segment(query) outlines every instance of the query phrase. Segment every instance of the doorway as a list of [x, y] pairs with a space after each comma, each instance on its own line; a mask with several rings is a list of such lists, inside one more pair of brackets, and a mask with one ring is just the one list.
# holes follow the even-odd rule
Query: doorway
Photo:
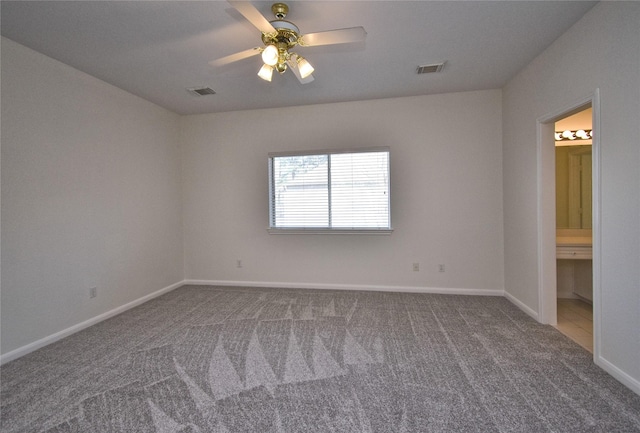
[[599, 91], [597, 88], [593, 94], [538, 119], [537, 148], [537, 173], [538, 195], [537, 215], [538, 226], [538, 320], [542, 323], [557, 326], [558, 322], [557, 252], [556, 211], [555, 137], [555, 122], [591, 107], [593, 132], [592, 143], [592, 179], [591, 183], [592, 201], [592, 270], [591, 277], [592, 281], [593, 349], [594, 359], [598, 359], [600, 352], [600, 224], [599, 212], [600, 206], [600, 179], [599, 175], [600, 157], [600, 141], [599, 137], [600, 111]]
[[590, 107], [555, 122], [555, 163], [556, 217], [557, 311], [557, 329], [587, 350], [593, 353], [593, 320], [592, 303], [593, 299], [592, 278], [592, 118], [592, 108]]

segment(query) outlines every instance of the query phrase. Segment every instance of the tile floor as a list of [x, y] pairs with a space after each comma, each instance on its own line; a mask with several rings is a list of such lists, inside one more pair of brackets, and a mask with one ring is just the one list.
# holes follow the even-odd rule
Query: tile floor
[[579, 299], [557, 299], [557, 324], [556, 328], [562, 333], [589, 351], [593, 353], [593, 320], [592, 305]]

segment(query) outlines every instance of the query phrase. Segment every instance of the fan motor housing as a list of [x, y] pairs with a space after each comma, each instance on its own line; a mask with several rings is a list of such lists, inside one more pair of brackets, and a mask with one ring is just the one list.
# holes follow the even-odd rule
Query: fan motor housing
[[263, 33], [262, 40], [265, 45], [281, 43], [283, 42], [287, 44], [289, 48], [297, 45], [299, 36], [299, 28], [294, 24], [288, 21], [280, 20], [275, 20], [270, 22], [276, 30], [276, 34]]

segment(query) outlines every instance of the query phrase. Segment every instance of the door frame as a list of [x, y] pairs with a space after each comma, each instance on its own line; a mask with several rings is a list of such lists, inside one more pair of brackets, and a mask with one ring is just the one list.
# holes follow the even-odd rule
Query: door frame
[[556, 239], [555, 154], [554, 125], [556, 121], [592, 106], [592, 201], [593, 223], [592, 233], [593, 237], [593, 293], [594, 359], [599, 359], [601, 344], [601, 253], [601, 221], [600, 134], [600, 98], [599, 89], [595, 89], [593, 93], [537, 119], [537, 202], [538, 294], [538, 320], [544, 324], [557, 325]]

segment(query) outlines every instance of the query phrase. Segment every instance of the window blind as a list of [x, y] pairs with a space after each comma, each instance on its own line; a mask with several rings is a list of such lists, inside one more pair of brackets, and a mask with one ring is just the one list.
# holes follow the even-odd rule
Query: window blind
[[389, 149], [375, 150], [324, 152], [297, 154], [271, 154], [269, 158], [270, 196], [269, 203], [270, 229], [363, 230], [391, 230], [390, 200]]

